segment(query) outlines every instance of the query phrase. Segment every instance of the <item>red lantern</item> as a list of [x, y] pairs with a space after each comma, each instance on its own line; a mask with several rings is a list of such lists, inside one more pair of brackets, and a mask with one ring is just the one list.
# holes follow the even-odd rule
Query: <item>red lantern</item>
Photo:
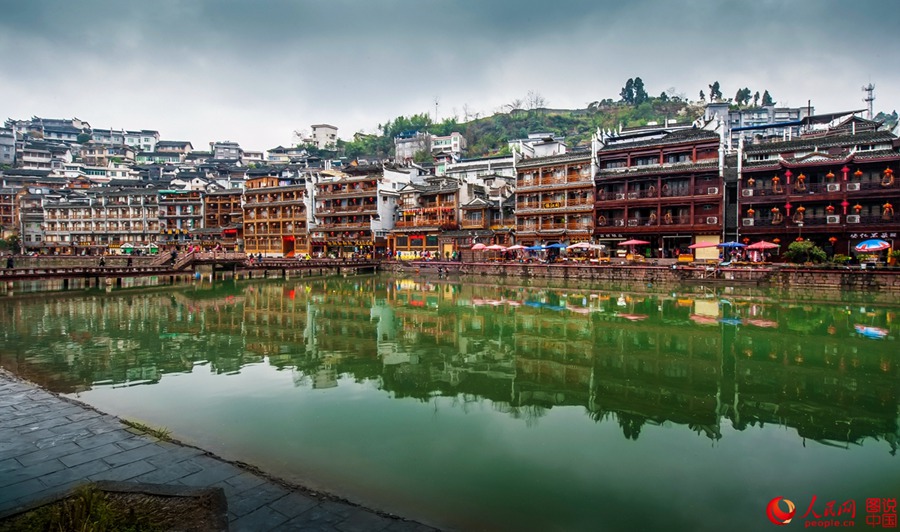
[[828, 240], [833, 246], [837, 241], [838, 240], [837, 238], [832, 236]]
[[826, 206], [826, 212], [831, 213], [833, 213], [835, 209], [834, 206], [830, 205]]
[[751, 240], [747, 237], [744, 237], [742, 240], [742, 241], [744, 244], [748, 244], [750, 241]]
[[781, 241], [779, 237], [778, 239], [777, 237], [773, 239], [773, 243], [778, 244], [780, 244]]
[[853, 175], [857, 178], [860, 178], [863, 174], [863, 172], [859, 169], [857, 169], [854, 173]]
[[833, 172], [829, 171], [826, 175], [825, 177], [830, 180], [834, 179], [835, 175]]

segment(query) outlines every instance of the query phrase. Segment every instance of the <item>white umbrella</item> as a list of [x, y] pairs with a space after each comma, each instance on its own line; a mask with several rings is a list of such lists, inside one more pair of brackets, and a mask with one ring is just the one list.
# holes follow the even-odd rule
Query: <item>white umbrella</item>
[[594, 246], [588, 242], [581, 242], [574, 244], [570, 245], [565, 249], [590, 249]]

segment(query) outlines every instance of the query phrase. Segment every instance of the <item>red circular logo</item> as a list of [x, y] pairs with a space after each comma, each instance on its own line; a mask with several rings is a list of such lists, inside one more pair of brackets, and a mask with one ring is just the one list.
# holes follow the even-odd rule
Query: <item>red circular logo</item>
[[[774, 524], [780, 526], [790, 523], [795, 514], [795, 505], [791, 500], [781, 497], [774, 497], [768, 504], [766, 508], [766, 513], [769, 520]], [[788, 511], [783, 511], [779, 504], [780, 501], [784, 501]]]

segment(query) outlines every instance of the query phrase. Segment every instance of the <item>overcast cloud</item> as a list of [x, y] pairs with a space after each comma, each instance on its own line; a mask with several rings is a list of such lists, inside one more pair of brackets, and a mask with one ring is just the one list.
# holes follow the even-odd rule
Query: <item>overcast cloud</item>
[[810, 100], [819, 113], [863, 108], [861, 85], [876, 83], [875, 111], [900, 108], [900, 9], [894, 0], [759, 0], [755, 1], [657, 0], [586, 1], [426, 0], [200, 0], [133, 2], [98, 0], [0, 0], [0, 108], [11, 118], [78, 116], [97, 128], [158, 129], [163, 139], [192, 141], [196, 149], [213, 140], [236, 140], [246, 149], [264, 150], [291, 141], [292, 132], [323, 122], [337, 126], [341, 137], [350, 138], [355, 131], [374, 132], [377, 125], [399, 115], [435, 111], [434, 100], [438, 98], [438, 117], [489, 114], [531, 90], [539, 91], [553, 108], [582, 108], [594, 100], [616, 98], [627, 77], [641, 76], [652, 96], [672, 87], [691, 100], [718, 79], [727, 98], [745, 85], [754, 91], [768, 89], [779, 104], [799, 106]]

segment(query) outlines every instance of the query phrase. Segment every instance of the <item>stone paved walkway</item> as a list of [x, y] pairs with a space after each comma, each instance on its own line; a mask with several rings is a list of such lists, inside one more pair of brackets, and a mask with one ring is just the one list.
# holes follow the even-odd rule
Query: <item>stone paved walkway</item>
[[227, 498], [230, 526], [233, 531], [287, 530], [382, 531], [429, 531], [434, 529], [418, 523], [383, 515], [348, 503], [290, 488], [192, 447], [162, 441], [125, 426], [116, 417], [101, 413], [81, 404], [52, 394], [0, 371], [0, 514], [65, 491], [87, 480], [108, 480], [223, 488]]

